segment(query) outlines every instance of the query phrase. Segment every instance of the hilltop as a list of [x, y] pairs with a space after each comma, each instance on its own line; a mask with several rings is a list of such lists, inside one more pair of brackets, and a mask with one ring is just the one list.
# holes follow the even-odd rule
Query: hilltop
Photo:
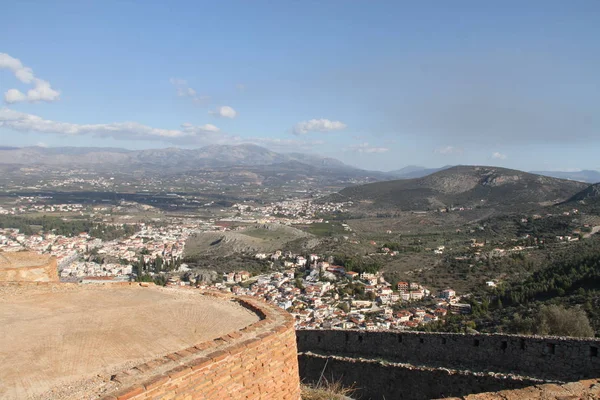
[[330, 196], [331, 200], [353, 201], [359, 207], [375, 209], [397, 209], [405, 211], [418, 211], [449, 207], [489, 207], [518, 209], [558, 203], [589, 187], [584, 183], [548, 177], [505, 168], [482, 166], [455, 166], [421, 178], [380, 182], [345, 188], [337, 194]]

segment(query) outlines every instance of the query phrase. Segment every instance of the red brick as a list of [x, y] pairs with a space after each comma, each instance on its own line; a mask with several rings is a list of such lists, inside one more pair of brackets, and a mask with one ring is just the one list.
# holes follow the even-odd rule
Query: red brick
[[175, 379], [179, 377], [183, 376], [192, 371], [190, 367], [185, 365], [181, 365], [169, 371], [168, 374], [171, 379]]
[[117, 400], [127, 400], [132, 398], [138, 395], [143, 393], [145, 391], [144, 387], [140, 385], [136, 385], [128, 388], [123, 389], [115, 394]]

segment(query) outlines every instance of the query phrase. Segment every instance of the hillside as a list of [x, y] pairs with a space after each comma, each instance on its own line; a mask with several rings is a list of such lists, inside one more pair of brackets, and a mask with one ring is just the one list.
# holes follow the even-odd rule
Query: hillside
[[596, 183], [598, 184], [591, 185], [585, 189], [575, 195], [569, 199], [569, 202], [581, 201], [585, 202], [594, 203], [600, 203], [600, 183]]
[[595, 170], [582, 170], [580, 171], [531, 171], [531, 173], [536, 174], [552, 177], [563, 179], [567, 179], [572, 180], [589, 183], [595, 183], [600, 182], [600, 172]]
[[600, 214], [600, 183], [592, 185], [581, 191], [577, 193], [562, 204], [564, 206], [577, 208], [589, 213], [596, 214]]
[[418, 166], [414, 166], [410, 165], [410, 166], [405, 167], [398, 170], [390, 171], [387, 173], [398, 179], [405, 179], [420, 178], [440, 171], [453, 167], [448, 165], [438, 168], [427, 168]]
[[456, 206], [465, 207], [490, 207], [520, 209], [557, 203], [569, 198], [588, 186], [583, 183], [536, 175], [520, 171], [495, 167], [477, 166], [456, 166], [421, 178], [380, 182], [346, 188], [330, 198], [334, 200], [353, 201], [359, 206], [375, 209], [424, 210]]

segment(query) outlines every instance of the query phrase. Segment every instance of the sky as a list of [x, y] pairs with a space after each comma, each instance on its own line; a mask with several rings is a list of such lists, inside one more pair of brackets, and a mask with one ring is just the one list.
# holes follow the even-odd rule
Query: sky
[[494, 165], [525, 170], [561, 170], [600, 169], [600, 0], [462, 1], [397, 1], [324, 0], [116, 2], [107, 1], [3, 1], [0, 27], [0, 146], [86, 146], [137, 149], [252, 143], [281, 152], [307, 152], [333, 157], [360, 168], [388, 171], [411, 165], [433, 167], [460, 164]]

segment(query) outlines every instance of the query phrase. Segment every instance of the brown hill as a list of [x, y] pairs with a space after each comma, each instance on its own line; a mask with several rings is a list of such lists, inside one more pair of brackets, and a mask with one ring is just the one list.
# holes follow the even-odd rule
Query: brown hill
[[584, 183], [548, 177], [505, 168], [481, 166], [456, 166], [421, 178], [380, 182], [346, 188], [330, 198], [330, 200], [352, 201], [361, 206], [377, 209], [424, 210], [448, 207], [487, 207], [521, 209], [553, 204], [566, 200], [588, 186]]

